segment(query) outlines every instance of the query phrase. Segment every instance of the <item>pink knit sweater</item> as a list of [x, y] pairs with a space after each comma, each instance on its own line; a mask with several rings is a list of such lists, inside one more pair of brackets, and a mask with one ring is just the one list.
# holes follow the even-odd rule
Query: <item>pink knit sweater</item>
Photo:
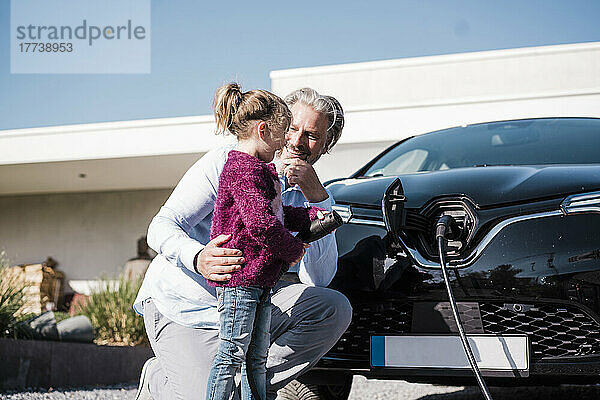
[[274, 166], [246, 153], [231, 150], [220, 177], [211, 230], [211, 240], [221, 234], [232, 234], [232, 238], [223, 247], [240, 249], [245, 259], [242, 269], [232, 274], [232, 278], [226, 282], [207, 281], [210, 285], [233, 287], [242, 285], [264, 287], [273, 287], [279, 278], [282, 268], [286, 268], [302, 254], [303, 245], [302, 241], [293, 236], [289, 231], [301, 232], [309, 229], [311, 220], [315, 218], [318, 208], [310, 208], [283, 206], [281, 201], [280, 182]]

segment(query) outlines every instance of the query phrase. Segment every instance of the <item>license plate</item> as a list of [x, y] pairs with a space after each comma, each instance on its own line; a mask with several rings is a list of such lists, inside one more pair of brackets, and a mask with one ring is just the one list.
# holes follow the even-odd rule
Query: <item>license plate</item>
[[[458, 335], [402, 335], [398, 336], [371, 336], [371, 366], [376, 367], [413, 368], [428, 368], [471, 369]], [[523, 335], [467, 335], [468, 340], [480, 371], [498, 371], [529, 372], [529, 346], [527, 336]], [[526, 377], [529, 373], [519, 375]]]

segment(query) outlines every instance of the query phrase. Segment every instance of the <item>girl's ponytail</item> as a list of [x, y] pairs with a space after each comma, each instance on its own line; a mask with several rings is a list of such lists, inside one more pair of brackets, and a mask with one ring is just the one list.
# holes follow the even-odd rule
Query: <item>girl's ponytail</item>
[[291, 123], [291, 113], [282, 99], [275, 95], [265, 90], [254, 90], [243, 93], [240, 85], [236, 83], [229, 83], [218, 88], [215, 94], [214, 101], [214, 113], [216, 121], [217, 134], [225, 134], [228, 132], [236, 136], [240, 139], [244, 139], [248, 137], [250, 129], [254, 121], [265, 121], [272, 127], [277, 127], [286, 131]]
[[218, 88], [215, 94], [214, 101], [214, 112], [216, 120], [217, 129], [217, 133], [225, 134], [228, 131], [233, 134], [237, 135], [237, 133], [232, 130], [233, 121], [236, 114], [243, 99], [243, 94], [240, 85], [236, 83], [229, 83]]

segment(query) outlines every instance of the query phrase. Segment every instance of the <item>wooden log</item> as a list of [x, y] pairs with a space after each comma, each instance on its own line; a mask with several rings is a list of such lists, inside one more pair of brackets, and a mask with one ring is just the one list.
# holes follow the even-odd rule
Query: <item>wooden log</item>
[[32, 264], [30, 265], [10, 267], [10, 273], [18, 284], [25, 284], [25, 304], [22, 312], [39, 314], [45, 311], [48, 304], [53, 303], [51, 308], [55, 308], [60, 296], [62, 292], [62, 282], [64, 274], [49, 267], [44, 264]]

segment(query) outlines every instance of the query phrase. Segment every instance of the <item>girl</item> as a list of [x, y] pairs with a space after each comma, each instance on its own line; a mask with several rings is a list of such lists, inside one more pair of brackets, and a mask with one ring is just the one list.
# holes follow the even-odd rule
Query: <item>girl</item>
[[243, 93], [239, 85], [232, 82], [216, 90], [214, 108], [218, 133], [230, 132], [238, 138], [238, 146], [230, 152], [220, 177], [211, 230], [211, 240], [221, 234], [231, 234], [232, 238], [225, 246], [242, 250], [246, 264], [225, 283], [208, 281], [217, 288], [220, 317], [220, 344], [208, 380], [207, 399], [229, 399], [233, 387], [235, 372], [247, 362], [242, 370], [242, 398], [264, 400], [266, 396], [266, 358], [269, 345], [270, 309], [270, 291], [286, 268], [300, 261], [307, 246], [287, 230], [302, 232], [309, 229], [311, 220], [317, 217], [318, 208], [309, 208], [282, 206], [280, 182], [272, 161], [275, 153], [285, 145], [285, 134], [291, 122], [291, 114], [283, 100], [268, 91], [256, 90]]

